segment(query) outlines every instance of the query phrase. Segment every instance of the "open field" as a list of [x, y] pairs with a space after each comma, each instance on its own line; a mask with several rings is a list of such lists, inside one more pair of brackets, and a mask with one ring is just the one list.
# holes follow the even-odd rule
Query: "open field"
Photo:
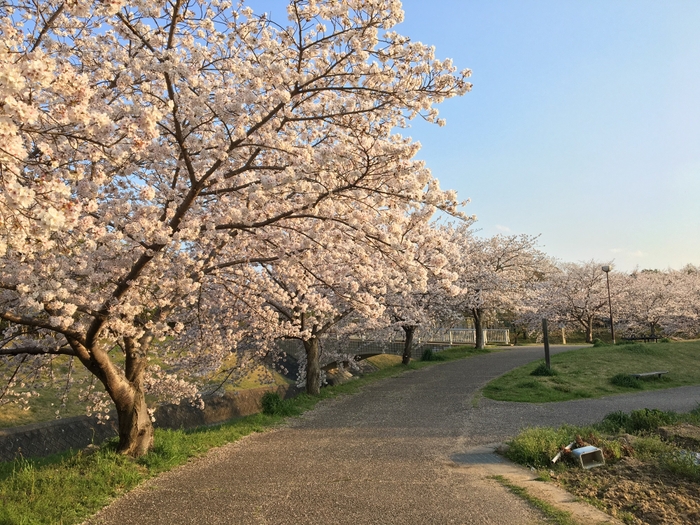
[[[509, 372], [489, 383], [483, 390], [484, 396], [495, 400], [525, 402], [553, 402], [584, 398], [593, 398], [642, 390], [654, 390], [689, 385], [700, 384], [700, 341], [630, 344], [584, 348], [552, 356], [551, 362], [554, 375], [540, 376], [530, 375], [544, 362], [536, 362]], [[631, 381], [623, 380], [630, 374], [652, 371], [669, 371], [662, 378]], [[617, 385], [610, 382], [617, 375]], [[619, 386], [625, 383], [629, 386]]]
[[[257, 414], [216, 426], [184, 431], [156, 429], [154, 449], [136, 461], [114, 453], [116, 443], [112, 441], [93, 451], [62, 454], [40, 459], [23, 459], [0, 464], [0, 523], [25, 524], [78, 524], [117, 497], [129, 491], [145, 480], [187, 462], [190, 458], [203, 455], [210, 449], [239, 439], [251, 433], [264, 431], [282, 422], [284, 418], [280, 413], [297, 415], [313, 408], [318, 401], [339, 395], [355, 393], [367, 384], [381, 379], [398, 375], [406, 371], [433, 365], [437, 362], [412, 361], [408, 366], [389, 364], [386, 357], [377, 356], [380, 364], [387, 365], [375, 372], [346, 383], [322, 389], [319, 397], [311, 397], [304, 394], [281, 403], [282, 412], [275, 414]], [[446, 361], [465, 358], [490, 352], [469, 347], [457, 347], [441, 352]]]

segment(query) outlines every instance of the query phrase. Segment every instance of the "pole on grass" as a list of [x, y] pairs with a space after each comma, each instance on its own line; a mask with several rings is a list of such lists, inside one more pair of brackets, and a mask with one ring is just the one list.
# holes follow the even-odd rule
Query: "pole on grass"
[[548, 336], [547, 320], [543, 318], [542, 320], [543, 338], [545, 354], [545, 360], [547, 369], [551, 369], [550, 358], [550, 352]]
[[611, 332], [612, 344], [614, 345], [616, 344], [615, 339], [614, 326], [612, 309], [610, 288], [609, 281], [609, 273], [611, 270], [610, 266], [607, 265], [600, 268], [605, 272], [606, 276], [607, 287], [609, 307]]

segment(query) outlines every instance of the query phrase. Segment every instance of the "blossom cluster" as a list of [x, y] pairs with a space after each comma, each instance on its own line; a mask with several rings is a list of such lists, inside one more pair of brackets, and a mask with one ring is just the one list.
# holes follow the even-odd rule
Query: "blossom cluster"
[[[424, 164], [414, 158], [419, 145], [395, 132], [417, 117], [440, 124], [434, 104], [469, 91], [469, 70], [457, 71], [450, 61], [435, 59], [434, 49], [394, 32], [403, 15], [398, 0], [290, 0], [286, 20], [273, 20], [242, 3], [216, 0], [162, 6], [140, 0], [55, 2], [12, 0], [0, 6], [0, 314], [5, 332], [0, 347], [3, 374], [39, 378], [55, 355], [71, 355], [103, 384], [121, 419], [139, 411], [145, 391], [174, 401], [195, 396], [191, 382], [201, 385], [235, 353], [239, 366], [266, 355], [276, 337], [311, 337], [334, 319], [377, 319], [386, 309], [384, 297], [392, 290], [425, 289], [428, 273], [418, 253], [423, 239], [406, 234], [426, 223], [436, 209], [460, 216], [456, 194], [443, 190]], [[438, 254], [428, 264], [445, 266]], [[102, 414], [105, 404], [92, 400]]]

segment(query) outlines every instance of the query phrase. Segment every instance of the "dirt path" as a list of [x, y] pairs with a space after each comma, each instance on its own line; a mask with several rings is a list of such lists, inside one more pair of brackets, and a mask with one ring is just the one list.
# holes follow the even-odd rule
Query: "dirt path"
[[[520, 348], [419, 370], [368, 386], [359, 394], [326, 402], [284, 428], [253, 436], [220, 449], [149, 482], [109, 506], [87, 523], [99, 524], [169, 524], [192, 523], [223, 524], [305, 524], [309, 523], [366, 524], [527, 524], [544, 522], [543, 516], [488, 477], [485, 470], [477, 470], [453, 460], [476, 446], [504, 439], [528, 424], [552, 424], [595, 421], [611, 410], [655, 406], [650, 398], [636, 401], [629, 396], [543, 405], [531, 405], [496, 402], [479, 398], [476, 393], [488, 380], [525, 363], [541, 357], [541, 348]], [[680, 395], [667, 395], [675, 410], [698, 406], [700, 387]]]

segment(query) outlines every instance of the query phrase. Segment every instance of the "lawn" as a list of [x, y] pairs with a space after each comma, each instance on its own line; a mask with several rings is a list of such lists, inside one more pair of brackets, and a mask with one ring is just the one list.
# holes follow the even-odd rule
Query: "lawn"
[[[511, 371], [490, 382], [483, 390], [484, 396], [495, 400], [525, 402], [555, 402], [583, 398], [594, 398], [623, 393], [670, 388], [688, 385], [700, 384], [700, 341], [676, 342], [640, 344], [642, 343], [594, 347], [575, 350], [552, 356], [551, 361], [553, 375], [531, 375], [535, 369], [542, 366], [542, 362], [536, 362]], [[650, 379], [635, 381], [626, 380], [630, 374], [653, 371], [669, 371], [660, 379]], [[617, 376], [615, 383], [611, 382]]]

